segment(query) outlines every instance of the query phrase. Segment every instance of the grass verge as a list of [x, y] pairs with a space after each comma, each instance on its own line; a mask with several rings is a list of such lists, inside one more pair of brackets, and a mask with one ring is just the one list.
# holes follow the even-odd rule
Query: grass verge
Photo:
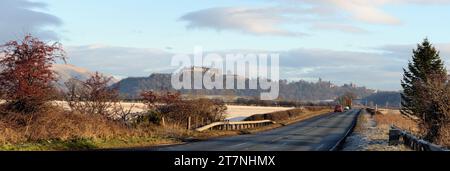
[[5, 144], [0, 146], [0, 150], [5, 151], [74, 151], [93, 150], [108, 149], [121, 148], [142, 147], [159, 145], [180, 143], [180, 141], [175, 139], [170, 138], [154, 137], [132, 137], [134, 138], [122, 139], [94, 140], [95, 139], [76, 139], [63, 141], [61, 140], [50, 140], [44, 141], [30, 142], [18, 144]]
[[[210, 131], [202, 132], [188, 131], [175, 126], [169, 126], [163, 127], [155, 125], [146, 126], [137, 130], [130, 130], [126, 128], [113, 128], [121, 131], [113, 136], [108, 136], [104, 137], [94, 134], [95, 131], [84, 132], [91, 137], [85, 138], [69, 138], [72, 136], [66, 132], [52, 132], [55, 138], [64, 135], [68, 137], [64, 139], [49, 138], [48, 140], [41, 140], [41, 137], [48, 137], [48, 135], [41, 135], [43, 129], [38, 125], [33, 125], [33, 130], [26, 134], [16, 134], [22, 137], [39, 137], [37, 140], [20, 141], [18, 140], [14, 143], [10, 143], [6, 142], [0, 143], [0, 151], [76, 151], [91, 150], [114, 149], [130, 149], [144, 147], [149, 147], [178, 144], [187, 142], [198, 141], [221, 137], [255, 133], [270, 130], [301, 121], [317, 116], [329, 113], [330, 109], [311, 110], [304, 110], [293, 117], [277, 121], [277, 124], [253, 129], [234, 131]], [[81, 123], [74, 119], [71, 124], [62, 124], [62, 127], [59, 126], [51, 129], [55, 131], [69, 128], [74, 129], [76, 125]], [[105, 123], [101, 130], [105, 132], [111, 123]], [[61, 119], [54, 122], [60, 124]], [[92, 122], [91, 126], [99, 122]], [[46, 127], [47, 131], [50, 129]], [[128, 133], [130, 131], [133, 133]]]

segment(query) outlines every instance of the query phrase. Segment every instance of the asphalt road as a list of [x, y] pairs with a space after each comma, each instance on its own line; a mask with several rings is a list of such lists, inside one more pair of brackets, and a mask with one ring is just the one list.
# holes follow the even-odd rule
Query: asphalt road
[[336, 145], [348, 131], [351, 127], [353, 122], [357, 119], [358, 110], [353, 110], [343, 113], [332, 113], [313, 118], [307, 120], [283, 127], [264, 132], [254, 134], [229, 137], [213, 139], [205, 141], [197, 142], [174, 146], [162, 147], [151, 150], [162, 151], [328, 151]]

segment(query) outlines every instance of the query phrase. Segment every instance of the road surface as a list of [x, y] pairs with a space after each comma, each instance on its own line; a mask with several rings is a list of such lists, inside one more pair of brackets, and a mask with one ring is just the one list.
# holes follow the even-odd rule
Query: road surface
[[162, 151], [328, 151], [336, 145], [348, 131], [357, 117], [359, 110], [352, 110], [344, 113], [332, 113], [313, 118], [297, 123], [283, 127], [268, 131], [254, 134], [220, 138], [174, 146], [162, 147], [151, 150]]

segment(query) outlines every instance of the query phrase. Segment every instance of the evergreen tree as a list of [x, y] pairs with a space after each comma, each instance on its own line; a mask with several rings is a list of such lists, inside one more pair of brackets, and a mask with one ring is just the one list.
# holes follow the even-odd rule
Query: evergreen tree
[[417, 116], [421, 121], [421, 125], [423, 129], [426, 139], [431, 141], [438, 137], [438, 133], [442, 122], [442, 112], [436, 111], [435, 104], [440, 102], [434, 101], [432, 96], [436, 93], [436, 85], [446, 85], [447, 73], [443, 62], [440, 57], [439, 53], [426, 38], [422, 43], [417, 46], [417, 49], [413, 50], [412, 61], [409, 62], [407, 69], [404, 69], [404, 74], [402, 82], [403, 91], [402, 96], [402, 108], [401, 110], [403, 114]]

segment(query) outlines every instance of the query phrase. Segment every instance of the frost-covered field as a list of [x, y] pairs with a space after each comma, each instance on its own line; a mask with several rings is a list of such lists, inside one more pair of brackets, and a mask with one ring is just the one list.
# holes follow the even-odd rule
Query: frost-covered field
[[250, 116], [257, 114], [263, 114], [275, 112], [280, 111], [284, 111], [289, 110], [294, 108], [284, 107], [269, 107], [249, 106], [239, 106], [229, 105], [226, 113], [226, 117], [228, 120], [235, 121], [239, 121], [244, 119]]
[[[231, 105], [227, 105], [226, 118], [228, 120], [235, 121], [239, 121], [244, 119], [247, 117], [257, 114], [262, 114], [288, 110], [292, 109], [294, 108], [286, 107], [271, 107], [249, 106], [243, 106]], [[141, 103], [135, 103], [121, 102], [120, 105], [126, 110], [127, 110], [131, 109], [132, 113], [137, 113], [145, 111], [146, 107], [145, 104]], [[57, 105], [62, 107], [66, 109], [69, 109], [67, 102], [61, 101], [55, 101], [54, 103]], [[0, 101], [1, 104], [4, 101]]]
[[[123, 109], [127, 111], [131, 109], [131, 113], [139, 113], [145, 111], [146, 107], [146, 105], [142, 103], [133, 103], [125, 102], [121, 102], [116, 104], [118, 105], [116, 106], [121, 106]], [[56, 101], [55, 104], [62, 107], [66, 109], [69, 109], [69, 105], [64, 101]]]

